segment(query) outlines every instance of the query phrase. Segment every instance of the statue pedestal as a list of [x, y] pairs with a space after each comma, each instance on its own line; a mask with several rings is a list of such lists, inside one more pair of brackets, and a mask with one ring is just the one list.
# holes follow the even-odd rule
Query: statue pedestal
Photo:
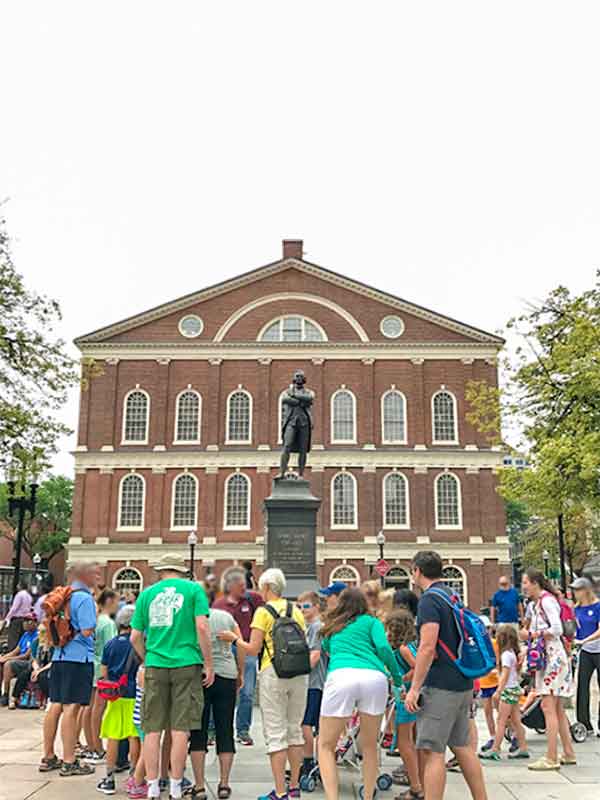
[[316, 565], [316, 522], [321, 500], [312, 494], [309, 481], [301, 478], [275, 478], [271, 495], [265, 499], [263, 507], [266, 522], [265, 563], [267, 567], [277, 567], [283, 571], [287, 580], [286, 598], [295, 598], [305, 591], [316, 591], [320, 586], [317, 576]]

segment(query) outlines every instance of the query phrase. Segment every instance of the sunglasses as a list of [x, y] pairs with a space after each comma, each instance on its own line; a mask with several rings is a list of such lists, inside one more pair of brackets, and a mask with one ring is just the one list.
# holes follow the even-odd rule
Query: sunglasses
[[314, 604], [310, 603], [299, 603], [298, 602], [297, 607], [302, 610], [306, 610], [312, 608]]

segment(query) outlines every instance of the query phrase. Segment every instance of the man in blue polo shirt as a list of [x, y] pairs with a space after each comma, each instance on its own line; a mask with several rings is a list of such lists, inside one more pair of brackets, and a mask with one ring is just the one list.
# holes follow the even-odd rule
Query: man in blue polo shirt
[[[50, 678], [50, 708], [46, 715], [44, 723], [44, 757], [40, 765], [40, 772], [60, 768], [60, 776], [85, 775], [93, 773], [94, 768], [75, 759], [75, 749], [77, 738], [77, 719], [81, 706], [88, 706], [91, 698], [94, 672], [94, 636], [96, 624], [96, 604], [92, 593], [96, 585], [98, 577], [97, 565], [93, 563], [76, 563], [71, 570], [71, 585], [74, 590], [70, 598], [70, 618], [74, 633], [73, 638], [62, 647], [56, 647], [53, 656]], [[61, 766], [54, 751], [54, 742], [60, 716], [62, 715], [61, 734], [63, 746], [63, 760]]]
[[491, 619], [492, 625], [497, 624], [507, 624], [518, 625], [524, 615], [522, 602], [517, 591], [511, 584], [510, 579], [506, 576], [501, 576], [499, 580], [499, 588], [493, 596], [491, 603]]

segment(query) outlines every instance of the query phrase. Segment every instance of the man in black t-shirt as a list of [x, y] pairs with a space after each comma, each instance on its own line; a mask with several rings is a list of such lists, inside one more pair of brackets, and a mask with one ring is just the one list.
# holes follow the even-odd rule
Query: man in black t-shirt
[[476, 753], [469, 745], [469, 726], [470, 710], [473, 698], [473, 682], [465, 677], [455, 666], [451, 654], [457, 654], [460, 638], [450, 604], [430, 588], [440, 589], [450, 597], [450, 593], [442, 580], [442, 559], [434, 551], [420, 551], [414, 556], [412, 570], [414, 583], [422, 590], [418, 608], [417, 623], [419, 643], [412, 683], [405, 701], [406, 710], [417, 714], [417, 749], [423, 752], [425, 760], [424, 775], [424, 787], [426, 800], [442, 800], [446, 784], [445, 752], [447, 746], [453, 750], [474, 800], [487, 800], [482, 768]]

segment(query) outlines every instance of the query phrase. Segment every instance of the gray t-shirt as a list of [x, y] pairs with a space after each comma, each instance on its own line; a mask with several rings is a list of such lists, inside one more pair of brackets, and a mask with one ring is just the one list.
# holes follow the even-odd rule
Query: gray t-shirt
[[232, 615], [225, 611], [217, 609], [211, 609], [209, 617], [214, 670], [216, 675], [225, 678], [234, 679], [238, 677], [238, 671], [237, 662], [230, 643], [221, 641], [217, 637], [217, 633], [224, 631], [233, 631], [236, 627], [236, 623]]
[[307, 638], [308, 646], [310, 651], [321, 651], [321, 657], [315, 667], [310, 671], [308, 689], [317, 689], [322, 691], [325, 683], [328, 657], [326, 653], [321, 650], [321, 638], [319, 634], [322, 624], [320, 619], [310, 623], [307, 627]]

